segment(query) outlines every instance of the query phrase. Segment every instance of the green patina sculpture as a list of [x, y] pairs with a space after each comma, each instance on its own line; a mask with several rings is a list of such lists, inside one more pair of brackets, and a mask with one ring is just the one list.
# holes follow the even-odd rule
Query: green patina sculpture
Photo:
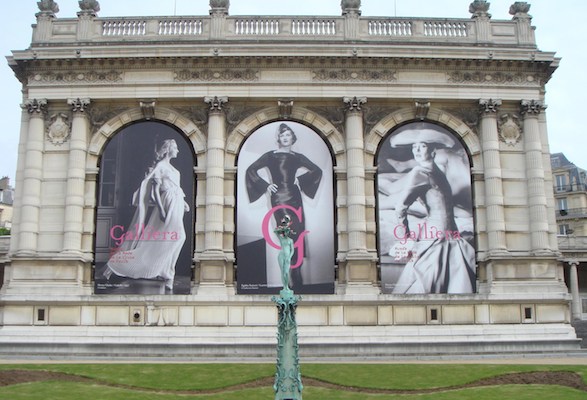
[[278, 312], [278, 327], [277, 364], [274, 387], [275, 395], [275, 400], [301, 400], [303, 387], [300, 374], [297, 335], [297, 326], [295, 316], [299, 296], [295, 296], [293, 292], [289, 287], [290, 265], [294, 250], [293, 240], [288, 236], [294, 233], [290, 228], [291, 219], [287, 214], [274, 232], [278, 235], [281, 247], [278, 257], [283, 287], [279, 297], [275, 296], [271, 299], [277, 304]]

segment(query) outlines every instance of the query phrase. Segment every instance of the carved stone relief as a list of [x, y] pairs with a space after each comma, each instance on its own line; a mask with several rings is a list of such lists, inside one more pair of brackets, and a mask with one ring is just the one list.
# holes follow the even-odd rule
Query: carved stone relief
[[109, 83], [117, 82], [122, 80], [122, 72], [113, 70], [108, 71], [98, 71], [58, 72], [58, 73], [50, 71], [37, 73], [29, 76], [28, 81], [29, 85], [41, 84], [57, 84], [61, 85], [65, 83]]
[[244, 81], [249, 82], [258, 80], [258, 71], [251, 69], [233, 69], [213, 70], [209, 69], [199, 70], [193, 70], [183, 69], [175, 73], [174, 80], [182, 82], [189, 81]]
[[392, 82], [397, 80], [396, 76], [396, 72], [388, 69], [370, 70], [328, 69], [321, 69], [312, 71], [314, 81], [373, 81]]
[[55, 145], [60, 145], [64, 143], [70, 135], [71, 129], [71, 125], [68, 114], [63, 113], [59, 113], [51, 115], [49, 123], [47, 130], [47, 134], [49, 141]]
[[339, 132], [344, 133], [344, 129], [345, 113], [348, 107], [349, 106], [342, 105], [340, 106], [312, 106], [306, 107], [310, 110], [316, 113], [324, 118], [334, 125]]
[[461, 84], [485, 84], [489, 85], [502, 84], [524, 86], [538, 85], [538, 77], [532, 74], [514, 73], [509, 73], [497, 72], [493, 73], [489, 72], [469, 71], [455, 71], [450, 73], [449, 74], [449, 82]]
[[513, 146], [519, 142], [521, 137], [521, 124], [520, 120], [518, 116], [514, 114], [502, 114], [498, 120], [498, 130], [499, 136], [502, 141], [508, 145]]

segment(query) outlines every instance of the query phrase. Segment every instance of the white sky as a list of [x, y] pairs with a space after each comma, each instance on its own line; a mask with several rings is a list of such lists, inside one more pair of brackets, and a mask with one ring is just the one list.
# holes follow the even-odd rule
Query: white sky
[[[587, 170], [586, 150], [587, 139], [581, 132], [579, 117], [584, 111], [580, 93], [587, 88], [586, 75], [581, 67], [587, 66], [587, 52], [583, 50], [585, 23], [584, 17], [587, 13], [587, 1], [581, 0], [529, 0], [531, 7], [532, 23], [536, 28], [536, 38], [539, 50], [553, 52], [563, 59], [559, 68], [547, 85], [546, 99], [549, 137], [551, 152], [563, 152], [570, 161]], [[4, 94], [0, 99], [0, 114], [4, 127], [0, 137], [0, 176], [9, 176], [14, 185], [21, 114], [21, 86], [5, 61], [0, 64], [0, 86]], [[473, 0], [362, 0], [362, 16], [428, 17], [470, 18], [469, 5]], [[167, 15], [208, 15], [210, 0], [99, 0], [101, 11], [97, 14], [101, 17]], [[341, 15], [340, 0], [231, 0], [230, 15], [315, 15], [336, 16]], [[36, 22], [37, 0], [12, 1], [3, 21], [0, 39], [0, 51], [5, 56], [11, 55], [11, 50], [25, 50], [30, 44], [32, 32], [31, 25]], [[510, 20], [509, 9], [514, 0], [490, 0], [492, 19]], [[79, 8], [77, 0], [57, 0], [60, 9], [57, 18], [75, 18]]]

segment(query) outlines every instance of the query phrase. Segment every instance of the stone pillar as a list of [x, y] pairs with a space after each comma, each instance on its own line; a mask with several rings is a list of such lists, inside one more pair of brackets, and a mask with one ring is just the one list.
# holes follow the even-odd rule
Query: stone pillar
[[345, 120], [345, 129], [347, 156], [346, 174], [347, 178], [347, 191], [346, 195], [347, 215], [348, 249], [344, 263], [347, 288], [347, 293], [355, 289], [359, 293], [371, 290], [377, 282], [376, 259], [367, 251], [366, 195], [365, 190], [365, 173], [363, 123], [363, 116], [362, 105], [367, 102], [366, 98], [346, 97], [343, 100], [347, 108]]
[[37, 244], [39, 228], [39, 216], [41, 201], [41, 186], [43, 170], [43, 152], [45, 125], [44, 121], [47, 105], [46, 99], [33, 99], [25, 101], [24, 106], [29, 114], [29, 127], [27, 137], [22, 194], [21, 201], [19, 244], [16, 254], [18, 256], [34, 255], [37, 250]]
[[498, 109], [501, 104], [501, 100], [487, 99], [481, 99], [479, 102], [481, 115], [480, 122], [480, 133], [482, 141], [482, 151], [484, 167], [485, 185], [486, 211], [488, 243], [488, 255], [507, 255], [507, 247], [505, 231], [505, 222], [503, 188], [502, 183], [500, 154], [498, 133], [497, 116]]
[[33, 42], [42, 42], [46, 41], [50, 39], [52, 35], [52, 22], [59, 10], [58, 4], [52, 0], [47, 0], [43, 1], [38, 1], [37, 5], [40, 11], [35, 14], [37, 20], [37, 24], [34, 30], [33, 35]]
[[80, 11], [77, 13], [78, 19], [77, 35], [77, 39], [80, 41], [88, 40], [92, 38], [93, 32], [93, 27], [94, 19], [97, 15], [97, 13], [100, 9], [99, 2], [96, 0], [84, 0], [79, 2]]
[[523, 45], [535, 45], [534, 29], [531, 25], [532, 17], [528, 13], [530, 9], [531, 5], [526, 2], [517, 1], [510, 6], [509, 13], [514, 17], [512, 18], [517, 24], [517, 32], [518, 44]]
[[205, 221], [204, 250], [199, 254], [200, 268], [200, 286], [210, 286], [223, 287], [227, 283], [232, 283], [232, 271], [229, 267], [223, 249], [224, 223], [224, 161], [226, 118], [223, 108], [224, 104], [228, 101], [227, 97], [207, 97], [203, 100], [210, 106], [208, 118], [208, 134], [206, 158], [206, 169]]
[[346, 39], [352, 40], [356, 39], [360, 36], [359, 29], [360, 22], [359, 20], [361, 13], [360, 9], [361, 5], [361, 0], [342, 0], [341, 3], [342, 14], [345, 18], [345, 30], [344, 34]]
[[65, 215], [64, 228], [63, 253], [81, 254], [82, 248], [83, 220], [85, 189], [85, 169], [87, 149], [87, 143], [89, 135], [89, 123], [86, 111], [90, 103], [89, 99], [77, 99], [68, 99], [68, 104], [72, 107], [73, 115], [70, 144], [65, 203]]
[[582, 307], [578, 281], [578, 273], [577, 268], [580, 262], [576, 261], [570, 261], [568, 263], [570, 267], [570, 288], [572, 297], [571, 306], [571, 310], [572, 320], [576, 320], [581, 319], [582, 311]]
[[528, 189], [529, 221], [531, 236], [531, 250], [534, 254], [543, 255], [552, 255], [549, 239], [549, 235], [548, 214], [544, 170], [542, 152], [542, 146], [538, 116], [546, 108], [541, 102], [533, 100], [521, 100], [521, 112], [524, 117], [523, 125], [524, 146], [526, 162], [526, 173]]
[[490, 42], [491, 34], [491, 14], [488, 12], [490, 5], [486, 0], [474, 0], [469, 7], [469, 11], [472, 15], [472, 19], [475, 21], [476, 25], [477, 38], [478, 42]]

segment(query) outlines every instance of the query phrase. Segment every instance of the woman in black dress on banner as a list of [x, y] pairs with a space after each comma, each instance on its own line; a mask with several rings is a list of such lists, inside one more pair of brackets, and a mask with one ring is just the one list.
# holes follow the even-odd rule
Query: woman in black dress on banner
[[[277, 139], [278, 149], [266, 153], [250, 165], [246, 172], [246, 186], [250, 202], [258, 200], [263, 194], [268, 193], [270, 197], [272, 207], [284, 205], [290, 206], [296, 209], [303, 209], [302, 192], [310, 198], [314, 198], [322, 177], [322, 172], [319, 167], [302, 154], [292, 151], [292, 147], [297, 140], [295, 133], [287, 124], [281, 123], [277, 130]], [[305, 229], [305, 224], [303, 211], [301, 221], [294, 215], [286, 209], [280, 208], [273, 214], [277, 225], [288, 215], [292, 222], [291, 229], [296, 234], [291, 236], [294, 243]], [[291, 280], [294, 290], [302, 285], [301, 265], [291, 269]], [[258, 171], [265, 168], [269, 171], [271, 181], [269, 183], [259, 175]], [[297, 248], [291, 263], [295, 265], [298, 258]]]

